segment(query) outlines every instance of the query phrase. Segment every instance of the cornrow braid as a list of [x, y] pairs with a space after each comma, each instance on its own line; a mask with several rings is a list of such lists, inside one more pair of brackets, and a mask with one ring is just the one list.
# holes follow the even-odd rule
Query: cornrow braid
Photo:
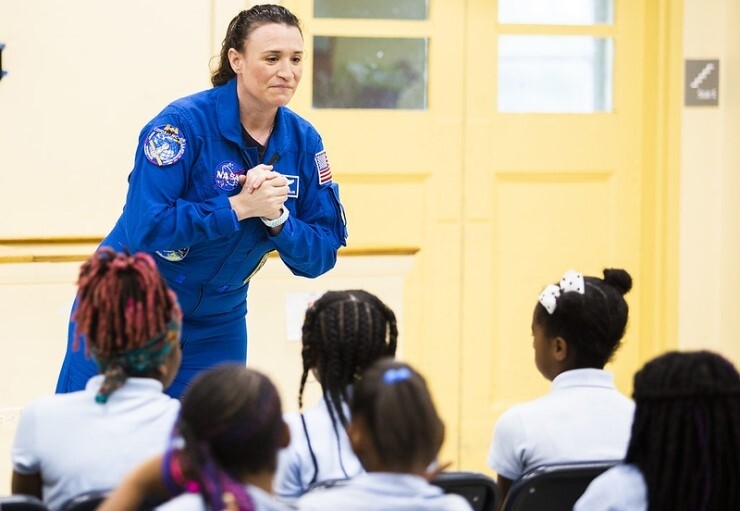
[[142, 347], [156, 336], [163, 333], [172, 319], [180, 320], [181, 312], [174, 293], [169, 289], [159, 273], [155, 261], [146, 253], [129, 254], [119, 253], [108, 247], [102, 247], [82, 265], [79, 276], [77, 308], [73, 317], [75, 322], [74, 349], [78, 349], [80, 336], [84, 336], [86, 354], [92, 347], [101, 358], [126, 350]]
[[703, 511], [718, 509], [740, 509], [740, 379], [737, 370], [721, 356], [707, 351], [681, 353], [671, 352], [650, 361], [634, 376], [634, 396], [636, 407], [631, 437], [625, 461], [639, 467], [648, 487], [648, 510]]
[[226, 35], [223, 41], [219, 59], [219, 66], [212, 74], [211, 81], [213, 86], [223, 85], [236, 75], [230, 65], [228, 55], [229, 49], [233, 48], [240, 52], [244, 50], [245, 42], [254, 30], [265, 24], [280, 24], [296, 27], [301, 32], [300, 23], [297, 17], [284, 7], [272, 4], [261, 4], [242, 11], [232, 19], [228, 26]]
[[[303, 394], [309, 371], [315, 370], [331, 420], [337, 444], [341, 450], [340, 433], [336, 423], [346, 427], [349, 421], [344, 406], [349, 400], [349, 387], [359, 380], [364, 371], [376, 361], [382, 358], [395, 356], [398, 333], [395, 313], [379, 299], [370, 293], [360, 290], [331, 291], [324, 294], [307, 310], [303, 328], [303, 345], [302, 349], [303, 367], [298, 399], [299, 410], [303, 410]], [[314, 473], [311, 484], [318, 478], [319, 468], [304, 421], [304, 428], [314, 466]]]
[[347, 402], [349, 386], [356, 382], [367, 367], [382, 357], [395, 356], [398, 333], [395, 313], [379, 299], [370, 293], [360, 290], [330, 291], [324, 294], [308, 309], [303, 327], [303, 370], [299, 392], [299, 409], [303, 409], [303, 394], [309, 371], [315, 368], [332, 418], [336, 415], [340, 423], [346, 426], [348, 421], [342, 405]]

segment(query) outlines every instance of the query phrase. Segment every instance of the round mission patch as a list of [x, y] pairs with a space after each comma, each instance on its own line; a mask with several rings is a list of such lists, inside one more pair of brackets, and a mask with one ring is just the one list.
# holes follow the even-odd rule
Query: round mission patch
[[147, 136], [144, 145], [144, 153], [149, 162], [158, 166], [164, 166], [172, 164], [178, 161], [184, 153], [186, 145], [186, 139], [179, 135], [179, 129], [168, 124], [153, 128]]

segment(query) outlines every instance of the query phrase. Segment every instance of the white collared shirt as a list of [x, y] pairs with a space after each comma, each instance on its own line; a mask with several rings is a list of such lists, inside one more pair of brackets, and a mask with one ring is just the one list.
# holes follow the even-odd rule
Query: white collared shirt
[[[345, 428], [336, 418], [336, 433], [326, 403], [322, 397], [316, 406], [303, 413], [312, 448], [318, 467], [316, 482], [353, 477], [365, 471], [352, 449]], [[279, 498], [286, 501], [297, 499], [307, 490], [314, 476], [315, 468], [311, 456], [307, 439], [299, 413], [287, 413], [284, 418], [290, 429], [291, 438], [290, 445], [280, 451], [274, 482], [274, 491]], [[349, 420], [349, 408], [344, 404], [344, 413]]]
[[157, 380], [149, 378], [128, 378], [122, 387], [113, 392], [106, 403], [100, 404], [94, 400], [103, 380], [102, 374], [89, 379], [84, 391], [42, 397], [29, 404], [22, 412], [12, 450], [13, 467], [16, 472], [27, 475], [40, 473], [43, 484], [43, 499], [52, 511], [56, 510], [69, 499], [89, 490], [109, 489], [115, 487], [128, 472], [142, 461], [164, 451], [180, 407], [179, 401], [164, 394], [162, 384]]
[[574, 506], [574, 511], [647, 511], [647, 488], [641, 472], [636, 466], [628, 464], [615, 466], [592, 481], [584, 493]]
[[469, 503], [458, 495], [444, 493], [442, 489], [427, 482], [423, 477], [407, 474], [372, 472], [359, 475], [341, 486], [309, 493], [298, 500], [297, 505], [300, 511], [336, 510], [369, 511], [472, 511]]
[[[203, 497], [199, 494], [188, 493], [179, 496], [167, 502], [156, 508], [156, 511], [206, 511], [207, 509]], [[282, 503], [275, 500], [273, 496], [261, 489], [255, 486], [247, 485], [246, 488], [252, 500], [255, 511], [288, 511], [295, 508]]]
[[622, 460], [629, 440], [635, 404], [616, 390], [612, 373], [597, 369], [577, 369], [561, 373], [552, 382], [550, 393], [532, 401], [514, 406], [502, 414], [495, 427], [487, 464], [499, 474], [513, 481], [533, 468], [544, 464], [573, 461]]

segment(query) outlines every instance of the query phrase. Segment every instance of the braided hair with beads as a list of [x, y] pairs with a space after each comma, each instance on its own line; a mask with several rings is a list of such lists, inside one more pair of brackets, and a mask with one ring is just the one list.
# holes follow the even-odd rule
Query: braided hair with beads
[[648, 510], [697, 511], [740, 509], [740, 377], [735, 367], [720, 355], [706, 351], [693, 352], [669, 352], [647, 363], [634, 377], [634, 398], [636, 405], [631, 437], [624, 463], [636, 465], [641, 471], [647, 486]]
[[[307, 311], [303, 326], [302, 343], [303, 370], [298, 397], [299, 410], [303, 410], [303, 392], [310, 372], [314, 371], [323, 391], [323, 395], [337, 436], [337, 421], [346, 428], [348, 421], [343, 405], [349, 401], [349, 389], [374, 362], [382, 358], [395, 356], [398, 336], [396, 317], [392, 310], [376, 296], [364, 290], [326, 291]], [[319, 470], [314, 457], [315, 479]]]

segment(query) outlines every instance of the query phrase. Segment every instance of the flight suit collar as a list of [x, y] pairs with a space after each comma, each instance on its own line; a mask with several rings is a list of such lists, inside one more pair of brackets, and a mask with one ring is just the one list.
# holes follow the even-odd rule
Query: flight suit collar
[[241, 128], [238, 100], [236, 89], [236, 78], [233, 78], [225, 84], [217, 88], [217, 97], [216, 112], [219, 131], [223, 137], [239, 146], [243, 145], [242, 141]]
[[[222, 136], [231, 142], [244, 149], [242, 134], [242, 127], [240, 119], [238, 98], [236, 89], [237, 85], [237, 78], [233, 78], [225, 84], [217, 88], [217, 100], [216, 111], [218, 127]], [[275, 153], [283, 154], [289, 146], [288, 131], [284, 128], [286, 111], [284, 107], [279, 107], [276, 114], [275, 124], [265, 152], [265, 158], [269, 160]]]

